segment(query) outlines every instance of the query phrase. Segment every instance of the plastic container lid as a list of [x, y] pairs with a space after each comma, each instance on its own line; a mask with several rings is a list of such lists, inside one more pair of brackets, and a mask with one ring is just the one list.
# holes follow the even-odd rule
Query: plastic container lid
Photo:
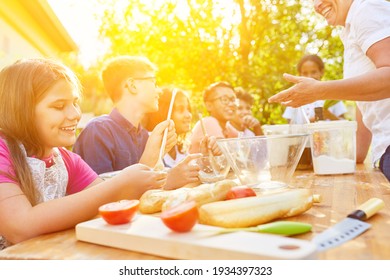
[[355, 121], [341, 120], [338, 120], [334, 121], [321, 121], [313, 123], [307, 124], [306, 125], [308, 129], [310, 132], [318, 130], [323, 130], [342, 129], [351, 128], [355, 130], [357, 129], [357, 122]]
[[307, 133], [307, 129], [305, 125], [299, 124], [276, 124], [274, 125], [262, 125], [262, 129], [265, 135], [269, 135], [286, 134]]

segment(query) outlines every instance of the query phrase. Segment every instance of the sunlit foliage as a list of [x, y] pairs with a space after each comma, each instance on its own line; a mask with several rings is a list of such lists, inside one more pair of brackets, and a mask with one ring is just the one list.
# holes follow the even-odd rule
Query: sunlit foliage
[[[146, 56], [159, 67], [158, 79], [159, 85], [174, 85], [186, 89], [192, 93], [193, 110], [205, 111], [201, 97], [203, 89], [212, 82], [226, 80], [236, 86], [242, 86], [255, 95], [254, 115], [264, 123], [280, 123], [285, 121], [281, 117], [284, 108], [278, 104], [267, 104], [268, 97], [289, 86], [282, 78], [283, 72], [296, 73], [296, 63], [304, 53], [318, 53], [326, 62], [326, 79], [342, 79], [342, 45], [337, 35], [338, 30], [326, 26], [323, 20], [314, 14], [310, 1], [274, 0], [213, 0], [190, 0], [144, 1], [140, 0], [122, 1], [110, 1], [106, 8], [101, 27], [101, 35], [110, 42], [110, 51], [103, 59], [122, 54]], [[87, 99], [96, 94], [93, 84], [89, 79], [90, 85], [85, 87], [85, 95]], [[96, 75], [101, 64], [100, 60], [95, 67], [88, 70]]]

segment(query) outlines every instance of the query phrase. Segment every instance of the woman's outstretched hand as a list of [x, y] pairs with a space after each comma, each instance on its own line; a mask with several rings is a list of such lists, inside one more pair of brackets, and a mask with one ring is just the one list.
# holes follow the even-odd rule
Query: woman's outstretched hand
[[292, 74], [283, 74], [284, 79], [295, 84], [291, 87], [276, 94], [268, 99], [268, 103], [280, 103], [283, 105], [293, 107], [299, 107], [306, 104], [312, 103], [317, 100], [325, 99], [321, 86], [322, 82], [316, 80], [312, 78], [290, 75]]

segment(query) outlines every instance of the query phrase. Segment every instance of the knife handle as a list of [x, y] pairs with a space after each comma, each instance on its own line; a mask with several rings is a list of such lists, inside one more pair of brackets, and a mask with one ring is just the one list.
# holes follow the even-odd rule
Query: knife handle
[[378, 198], [372, 198], [367, 201], [358, 207], [355, 211], [348, 215], [349, 218], [357, 219], [362, 221], [366, 220], [382, 209], [384, 208], [384, 201]]
[[258, 230], [260, 232], [266, 233], [277, 234], [288, 236], [300, 234], [305, 233], [311, 231], [312, 227], [312, 225], [307, 223], [300, 222], [286, 221], [278, 221], [274, 222], [256, 226]]

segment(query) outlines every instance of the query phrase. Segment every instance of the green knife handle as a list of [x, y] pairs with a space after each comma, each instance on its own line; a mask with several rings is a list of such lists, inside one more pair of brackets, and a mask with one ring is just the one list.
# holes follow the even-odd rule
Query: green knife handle
[[379, 211], [384, 208], [384, 201], [378, 198], [372, 198], [367, 201], [358, 207], [355, 211], [348, 215], [349, 218], [352, 218], [364, 221], [368, 219], [372, 216]]
[[312, 225], [307, 223], [288, 221], [276, 221], [278, 222], [274, 222], [257, 226], [259, 232], [275, 234], [279, 234], [288, 236], [300, 234], [305, 233], [311, 230], [312, 229]]
[[307, 223], [288, 221], [278, 221], [270, 223], [264, 224], [253, 227], [241, 228], [227, 228], [223, 229], [218, 232], [220, 234], [229, 233], [239, 231], [244, 231], [264, 233], [276, 234], [288, 236], [300, 234], [308, 232], [312, 230], [312, 225]]

